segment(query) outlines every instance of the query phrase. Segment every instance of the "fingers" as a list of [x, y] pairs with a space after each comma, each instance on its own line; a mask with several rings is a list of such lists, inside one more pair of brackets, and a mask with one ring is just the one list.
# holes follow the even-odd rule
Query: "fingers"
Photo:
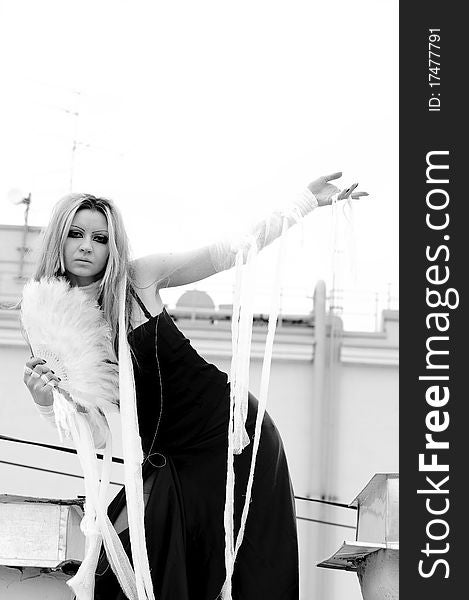
[[343, 200], [349, 197], [354, 190], [355, 190], [358, 185], [358, 183], [355, 183], [351, 186], [341, 191], [338, 197], [338, 200]]
[[[55, 388], [61, 380], [55, 373], [44, 364], [46, 362], [36, 358], [34, 361], [28, 361], [24, 369], [24, 383], [30, 388], [38, 390], [47, 385]], [[36, 364], [32, 369], [30, 364]]]
[[324, 176], [324, 179], [326, 182], [340, 178], [342, 176], [342, 172], [336, 172], [329, 175]]
[[362, 191], [358, 191], [351, 194], [351, 198], [354, 199], [358, 199], [361, 197], [367, 196], [370, 195], [366, 192]]
[[49, 385], [53, 387], [57, 387], [59, 382], [57, 377], [50, 372], [48, 373], [44, 373], [40, 376], [40, 380], [46, 385]]
[[33, 356], [26, 362], [26, 366], [30, 368], [30, 369], [34, 369], [37, 365], [46, 363], [46, 361], [40, 358], [35, 357]]

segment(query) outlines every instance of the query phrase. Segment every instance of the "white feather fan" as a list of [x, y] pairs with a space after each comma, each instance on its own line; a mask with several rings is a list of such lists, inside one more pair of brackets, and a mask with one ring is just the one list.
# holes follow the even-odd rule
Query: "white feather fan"
[[44, 359], [49, 367], [61, 379], [60, 387], [68, 393], [74, 401], [92, 414], [99, 410], [103, 412], [118, 409], [118, 367], [112, 344], [110, 328], [103, 316], [96, 301], [90, 299], [77, 287], [71, 287], [65, 280], [53, 278], [49, 279], [44, 278], [40, 281], [31, 281], [24, 286], [21, 310], [21, 321], [34, 356]]
[[[37, 282], [30, 282], [24, 286], [21, 313], [21, 318], [23, 329], [34, 356], [44, 359], [49, 367], [61, 380], [60, 385], [53, 390], [55, 418], [59, 431], [73, 439], [84, 473], [86, 494], [85, 515], [81, 525], [87, 539], [85, 557], [76, 575], [66, 582], [74, 592], [77, 600], [91, 600], [94, 596], [94, 574], [102, 539], [112, 567], [127, 597], [133, 600], [139, 599], [133, 569], [119, 539], [106, 514], [106, 502], [112, 452], [111, 434], [105, 415], [108, 410], [117, 410], [119, 402], [119, 381], [118, 366], [113, 348], [110, 328], [103, 316], [96, 301], [87, 297], [79, 288], [70, 286], [65, 280], [56, 278], [44, 278]], [[100, 477], [90, 429], [91, 421], [106, 440], [104, 454], [104, 467]], [[76, 411], [79, 406], [86, 410], [86, 419]]]

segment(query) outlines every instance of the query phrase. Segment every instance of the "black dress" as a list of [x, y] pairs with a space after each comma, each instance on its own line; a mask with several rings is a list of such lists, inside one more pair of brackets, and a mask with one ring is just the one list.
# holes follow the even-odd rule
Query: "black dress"
[[[145, 309], [148, 320], [129, 334], [129, 343], [132, 348], [140, 431], [144, 454], [152, 453], [143, 464], [143, 478], [155, 475], [145, 512], [145, 526], [149, 559], [156, 600], [216, 600], [225, 579], [224, 550], [224, 510], [227, 455], [227, 426], [229, 414], [229, 386], [227, 375], [203, 359], [179, 330], [166, 310], [152, 318]], [[255, 472], [251, 503], [243, 542], [237, 557], [233, 578], [233, 600], [297, 600], [299, 596], [297, 535], [294, 501], [287, 464], [280, 436], [270, 417], [265, 414]], [[252, 443], [235, 460], [235, 534], [238, 530], [250, 464]], [[103, 554], [97, 568], [95, 600], [121, 600], [125, 598]], [[115, 520], [125, 504], [125, 492], [121, 489], [108, 510], [111, 521]], [[257, 400], [250, 395], [247, 430], [253, 440]], [[119, 535], [130, 556], [129, 534], [127, 528]]]

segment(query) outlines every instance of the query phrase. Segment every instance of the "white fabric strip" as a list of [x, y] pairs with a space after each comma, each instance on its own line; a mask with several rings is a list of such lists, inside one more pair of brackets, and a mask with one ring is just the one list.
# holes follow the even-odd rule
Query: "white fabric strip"
[[285, 238], [284, 234], [289, 226], [286, 217], [283, 224], [278, 254], [276, 271], [271, 300], [271, 306], [268, 323], [268, 329], [264, 353], [257, 415], [256, 420], [254, 439], [249, 477], [247, 487], [245, 501], [242, 514], [240, 528], [237, 536], [235, 550], [235, 560], [243, 539], [251, 498], [254, 473], [258, 449], [260, 441], [262, 423], [266, 409], [268, 394], [274, 340], [277, 322], [280, 310], [281, 283], [282, 277], [282, 261]]
[[[255, 467], [260, 438], [263, 419], [266, 410], [273, 346], [277, 321], [280, 309], [280, 301], [282, 261], [285, 233], [289, 226], [288, 218], [284, 217], [282, 222], [281, 237], [272, 294], [262, 371], [260, 391], [250, 469], [240, 526], [233, 549], [234, 525], [234, 487], [235, 483], [234, 462], [234, 443], [235, 435], [232, 425], [232, 419], [236, 409], [236, 395], [232, 392], [230, 400], [230, 420], [228, 434], [228, 462], [225, 513], [225, 563], [226, 577], [221, 593], [222, 600], [232, 600], [232, 579], [236, 557], [243, 540], [251, 499]], [[246, 357], [250, 357], [251, 337], [248, 338], [249, 345], [242, 348], [236, 341], [240, 338], [238, 323], [240, 313], [244, 312], [250, 316], [250, 328], [252, 333], [252, 304], [254, 289], [254, 279], [251, 272], [247, 272], [248, 260], [243, 274], [241, 273], [243, 256], [243, 251], [239, 250], [236, 259], [236, 283], [233, 310], [232, 332], [233, 350], [238, 356], [232, 358], [232, 370], [235, 364], [235, 376], [246, 377]], [[250, 292], [250, 297], [242, 296], [242, 287], [249, 282]], [[243, 368], [236, 370], [236, 366], [241, 360]], [[250, 258], [255, 259], [255, 251]]]
[[81, 526], [86, 538], [86, 548], [85, 557], [76, 575], [67, 582], [74, 592], [78, 600], [93, 600], [94, 592], [94, 580], [96, 567], [102, 540], [111, 566], [116, 575], [121, 586], [129, 600], [137, 600], [137, 594], [134, 575], [130, 562], [114, 529], [106, 513], [106, 499], [110, 476], [110, 470], [112, 449], [110, 437], [107, 444], [100, 485], [99, 480], [99, 470], [91, 433], [88, 421], [84, 415], [77, 412], [75, 408], [57, 389], [53, 389], [54, 403], [54, 410], [60, 435], [70, 435], [74, 443], [83, 470], [86, 496], [85, 513]]
[[236, 368], [238, 357], [240, 306], [241, 285], [242, 277], [243, 254], [241, 250], [235, 257], [235, 283], [233, 303], [233, 310], [231, 327], [232, 331], [232, 356], [230, 374], [230, 412], [228, 424], [227, 472], [224, 514], [225, 542], [225, 563], [226, 577], [225, 586], [221, 593], [222, 597], [227, 593], [229, 598], [231, 595], [231, 576], [233, 571], [234, 559], [234, 522], [233, 518], [234, 510], [234, 425], [235, 391], [237, 372]]
[[[106, 443], [106, 439], [104, 433], [103, 428], [98, 425], [94, 419], [89, 419], [88, 422], [90, 427], [94, 445], [95, 449], [100, 449], [104, 448]], [[43, 419], [52, 426], [58, 428], [57, 427], [53, 405], [43, 406], [35, 403], [36, 408]], [[87, 412], [82, 414], [87, 415]]]
[[235, 486], [234, 455], [239, 454], [249, 443], [249, 438], [245, 427], [248, 413], [249, 373], [253, 317], [253, 301], [255, 278], [255, 260], [257, 253], [256, 240], [252, 237], [247, 255], [246, 262], [243, 268], [244, 248], [240, 248], [236, 256], [235, 265], [236, 271], [235, 276], [236, 280], [233, 306], [232, 329], [232, 358], [230, 376], [230, 416], [228, 427], [227, 474], [224, 517], [225, 531], [225, 563], [226, 577], [224, 586], [221, 594], [223, 598], [231, 598], [231, 582], [234, 566], [235, 557], [234, 542], [234, 490]]
[[239, 323], [238, 340], [233, 377], [235, 381], [234, 404], [234, 441], [233, 450], [235, 454], [240, 454], [249, 443], [249, 438], [246, 431], [245, 424], [247, 419], [248, 407], [249, 379], [250, 353], [252, 336], [253, 314], [253, 306], [255, 279], [255, 260], [257, 253], [256, 240], [252, 238], [241, 278], [241, 289], [238, 298], [239, 306], [236, 310], [239, 315]]
[[154, 596], [147, 551], [144, 523], [144, 512], [143, 483], [141, 466], [143, 461], [143, 455], [139, 431], [133, 370], [127, 338], [125, 315], [125, 302], [127, 290], [127, 282], [125, 276], [121, 283], [119, 291], [119, 385], [120, 407], [122, 426], [122, 438], [124, 462], [124, 474], [130, 538], [137, 590], [138, 600], [154, 600]]

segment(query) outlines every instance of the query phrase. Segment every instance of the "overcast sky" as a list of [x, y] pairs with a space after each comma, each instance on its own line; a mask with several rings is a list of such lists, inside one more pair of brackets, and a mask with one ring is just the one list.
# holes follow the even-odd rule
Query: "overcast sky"
[[[317, 211], [289, 236], [284, 284], [304, 295], [320, 277], [331, 287], [334, 269], [336, 285], [359, 292], [384, 291], [390, 283], [396, 295], [398, 275], [398, 49], [398, 0], [315, 1], [213, 0], [132, 1], [0, 0], [1, 103], [0, 108], [0, 191], [1, 223], [22, 223], [22, 209], [7, 200], [8, 189], [19, 188], [32, 195], [30, 224], [44, 225], [55, 201], [70, 189], [113, 196], [122, 208], [135, 256], [163, 250], [179, 250], [205, 244], [236, 228], [242, 230], [255, 218], [278, 206], [288, 206], [302, 187], [320, 175], [343, 170], [343, 187], [357, 181], [371, 195], [334, 219], [330, 208]], [[264, 254], [260, 286], [266, 286], [276, 252], [274, 247]], [[78, 143], [72, 161], [73, 139]]]

